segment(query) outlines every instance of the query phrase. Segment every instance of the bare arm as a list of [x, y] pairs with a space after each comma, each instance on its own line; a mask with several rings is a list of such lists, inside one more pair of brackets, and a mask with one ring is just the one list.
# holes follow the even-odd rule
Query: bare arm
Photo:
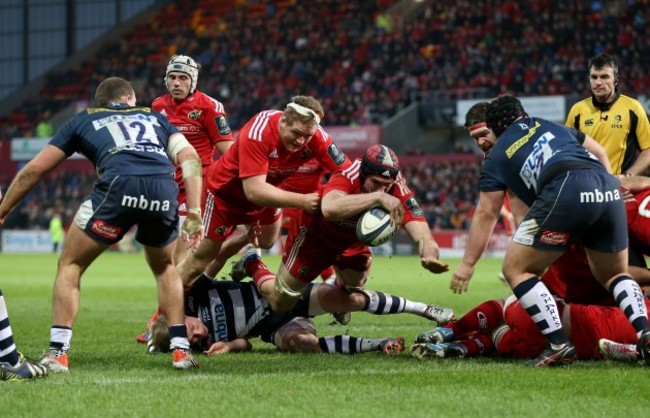
[[324, 217], [330, 221], [336, 221], [349, 218], [376, 205], [380, 205], [391, 213], [391, 218], [396, 225], [401, 224], [404, 212], [403, 206], [399, 199], [384, 192], [380, 191], [370, 193], [350, 194], [345, 193], [339, 190], [332, 190], [324, 195], [321, 205], [321, 209]]
[[624, 177], [620, 179], [622, 187], [628, 190], [633, 193], [637, 193], [645, 190], [650, 188], [650, 177], [642, 176], [632, 176], [630, 177]]
[[302, 194], [282, 190], [266, 182], [266, 175], [259, 175], [243, 179], [243, 186], [245, 194], [248, 200], [260, 206], [269, 207], [295, 207], [302, 208], [312, 213], [318, 210], [320, 202], [320, 196], [316, 193]]
[[183, 238], [189, 242], [189, 247], [193, 249], [197, 247], [203, 237], [203, 226], [201, 210], [201, 202], [203, 186], [202, 179], [202, 166], [200, 158], [195, 150], [182, 134], [175, 134], [170, 137], [168, 148], [171, 150], [170, 155], [172, 161], [180, 165], [182, 172], [184, 185], [186, 190], [188, 214], [182, 226], [183, 234]]
[[474, 267], [482, 255], [487, 246], [500, 212], [504, 199], [505, 191], [496, 191], [494, 192], [481, 192], [476, 210], [474, 215], [472, 221], [463, 258], [453, 275], [450, 288], [456, 293], [461, 293], [467, 290], [468, 284], [474, 272]]
[[216, 147], [219, 153], [222, 155], [233, 145], [234, 141], [226, 140], [224, 141], [219, 141], [216, 143]]
[[227, 353], [232, 352], [242, 352], [251, 350], [252, 346], [248, 340], [244, 338], [236, 338], [235, 340], [226, 342], [217, 342], [213, 343], [209, 349], [204, 352], [208, 356]]
[[440, 261], [439, 258], [439, 247], [432, 235], [429, 227], [427, 223], [422, 221], [411, 221], [404, 225], [404, 228], [407, 232], [415, 244], [417, 245], [422, 267], [436, 274], [445, 272], [449, 270], [449, 265]]
[[27, 193], [49, 172], [67, 158], [66, 154], [60, 149], [52, 145], [48, 145], [18, 173], [11, 183], [3, 199], [0, 203], [0, 226], [2, 226], [7, 216]]
[[650, 148], [643, 150], [638, 154], [637, 158], [634, 163], [626, 172], [632, 175], [640, 175], [644, 173], [650, 166]]
[[508, 196], [510, 203], [510, 207], [514, 220], [516, 226], [518, 226], [521, 222], [529, 209], [527, 205], [517, 197], [508, 189]]
[[583, 146], [597, 158], [603, 165], [609, 173], [612, 173], [611, 165], [609, 159], [605, 150], [602, 146], [591, 137], [585, 134], [586, 137], [584, 143], [583, 141]]

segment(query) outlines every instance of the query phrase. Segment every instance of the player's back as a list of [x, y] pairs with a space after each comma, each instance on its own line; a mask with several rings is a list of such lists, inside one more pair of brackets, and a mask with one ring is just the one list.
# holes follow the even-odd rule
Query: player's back
[[50, 143], [64, 151], [68, 156], [76, 152], [82, 154], [94, 164], [101, 180], [119, 175], [155, 175], [173, 173], [173, 167], [165, 151], [171, 134], [179, 132], [165, 119], [148, 108], [132, 107], [118, 105], [113, 107], [90, 108], [80, 113], [58, 131]]

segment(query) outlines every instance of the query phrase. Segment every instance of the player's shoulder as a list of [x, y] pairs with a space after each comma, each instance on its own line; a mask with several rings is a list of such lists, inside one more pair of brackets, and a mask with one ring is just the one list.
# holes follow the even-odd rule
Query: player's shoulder
[[155, 98], [152, 102], [152, 108], [157, 109], [157, 107], [161, 106], [170, 100], [171, 96], [168, 94], [160, 96], [159, 96]]
[[348, 179], [350, 182], [354, 182], [355, 180], [359, 180], [360, 173], [361, 159], [355, 159], [349, 166], [340, 170], [336, 171], [333, 175], [337, 175], [344, 178]]
[[276, 124], [277, 120], [282, 116], [282, 112], [278, 110], [265, 110], [254, 115], [246, 124], [242, 129], [240, 133], [240, 139], [243, 133], [247, 132], [246, 136], [250, 139], [262, 141], [264, 137]]
[[202, 91], [197, 90], [194, 92], [195, 102], [200, 106], [215, 111], [215, 113], [225, 113], [225, 107], [222, 102], [202, 92]]

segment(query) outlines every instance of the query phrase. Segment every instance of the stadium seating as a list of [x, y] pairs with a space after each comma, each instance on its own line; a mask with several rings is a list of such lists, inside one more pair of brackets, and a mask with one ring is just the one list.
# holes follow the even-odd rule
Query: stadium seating
[[376, 24], [375, 19], [390, 13], [394, 0], [371, 2], [341, 2], [333, 0], [306, 2], [288, 1], [194, 0], [171, 3], [147, 23], [139, 26], [121, 39], [115, 39], [99, 50], [95, 57], [76, 70], [65, 74], [51, 74], [47, 85], [37, 99], [22, 104], [9, 120], [0, 120], [0, 139], [30, 129], [38, 122], [45, 101], [53, 114], [81, 98], [87, 100], [97, 83], [106, 75], [121, 75], [138, 83], [140, 103], [147, 104], [163, 91], [161, 81], [164, 65], [170, 54], [183, 52], [197, 57], [204, 67], [199, 88], [225, 102], [233, 128], [238, 128], [256, 111], [282, 105], [292, 94], [312, 94], [321, 98], [327, 111], [325, 122], [330, 125], [380, 123], [419, 97], [441, 90], [454, 92], [458, 95], [481, 88], [489, 97], [506, 91], [519, 95], [587, 94], [586, 63], [589, 57], [604, 50], [617, 54], [621, 60], [621, 88], [629, 94], [646, 93], [650, 87], [650, 57], [645, 52], [650, 10], [640, 2], [611, 2], [599, 8], [594, 2], [555, 2], [548, 0], [528, 2], [485, 0], [476, 1], [426, 2], [415, 16], [390, 15], [392, 25]]

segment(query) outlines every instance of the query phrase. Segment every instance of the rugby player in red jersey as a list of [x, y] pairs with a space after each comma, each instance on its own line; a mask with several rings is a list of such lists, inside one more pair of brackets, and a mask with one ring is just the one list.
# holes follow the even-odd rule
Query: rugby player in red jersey
[[[155, 99], [152, 104], [152, 108], [166, 117], [187, 139], [200, 156], [204, 177], [207, 169], [214, 160], [215, 150], [222, 154], [233, 144], [233, 136], [226, 115], [224, 104], [197, 89], [198, 77], [200, 66], [195, 60], [188, 56], [182, 55], [173, 55], [166, 68], [164, 83], [168, 93]], [[176, 179], [179, 185], [179, 213], [181, 226], [187, 214], [187, 208], [185, 191], [181, 169], [177, 166]], [[188, 248], [187, 244], [179, 237], [176, 248], [175, 258], [176, 264], [183, 258]]]
[[[365, 152], [363, 159], [358, 159], [348, 168], [334, 172], [322, 190], [321, 212], [303, 212], [299, 228], [290, 229], [278, 275], [271, 273], [256, 254], [248, 252], [232, 269], [245, 269], [247, 275], [251, 276], [263, 296], [268, 300], [271, 307], [276, 312], [285, 311], [293, 307], [305, 288], [326, 267], [334, 265], [338, 283], [351, 291], [362, 289], [367, 279], [371, 261], [370, 247], [359, 242], [356, 233], [356, 225], [362, 213], [373, 206], [380, 205], [389, 212], [393, 223], [402, 225], [418, 248], [422, 267], [434, 273], [441, 273], [448, 270], [448, 264], [439, 261], [439, 248], [433, 237], [421, 210], [399, 169], [398, 161], [393, 151], [382, 145], [374, 145]], [[454, 313], [446, 308], [439, 311], [440, 321], [446, 322]]]
[[256, 235], [253, 240], [253, 244], [262, 248], [271, 248], [277, 239], [280, 227], [281, 207], [299, 207], [310, 213], [320, 210], [320, 196], [316, 191], [308, 194], [285, 191], [280, 188], [282, 182], [297, 171], [299, 167], [313, 158], [328, 171], [348, 168], [350, 160], [336, 146], [320, 125], [324, 113], [321, 105], [315, 98], [308, 96], [295, 96], [283, 111], [268, 110], [258, 113], [240, 130], [237, 141], [222, 157], [211, 165], [205, 176], [206, 195], [204, 196], [206, 237], [196, 250], [188, 254], [178, 267], [186, 285], [191, 284], [219, 252], [225, 239], [231, 235], [237, 225], [256, 225]]

